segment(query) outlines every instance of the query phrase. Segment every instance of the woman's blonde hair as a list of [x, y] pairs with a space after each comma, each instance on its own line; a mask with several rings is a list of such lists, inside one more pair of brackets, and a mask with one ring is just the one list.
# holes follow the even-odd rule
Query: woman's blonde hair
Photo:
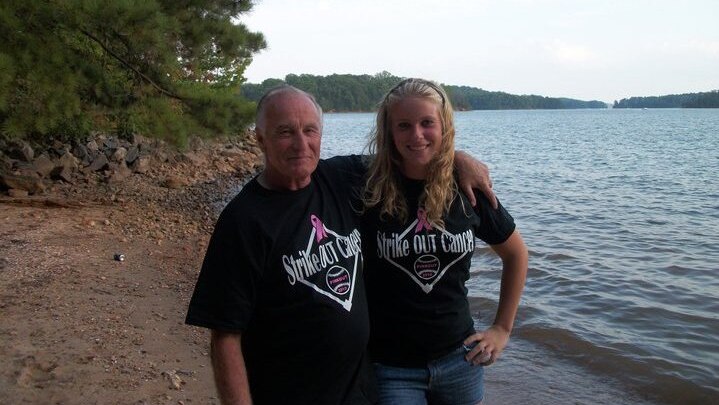
[[416, 97], [426, 99], [437, 104], [442, 128], [442, 135], [440, 149], [430, 162], [424, 189], [419, 201], [420, 207], [424, 207], [429, 222], [443, 227], [443, 216], [448, 211], [457, 191], [457, 186], [453, 176], [454, 158], [454, 140], [455, 134], [452, 105], [445, 91], [436, 83], [423, 79], [411, 78], [402, 81], [390, 90], [379, 105], [375, 127], [370, 137], [367, 147], [369, 154], [374, 155], [374, 160], [370, 163], [368, 175], [363, 195], [364, 208], [380, 206], [380, 217], [387, 215], [398, 218], [404, 222], [415, 213], [409, 213], [406, 200], [399, 188], [401, 156], [394, 145], [389, 110], [394, 103], [409, 97]]

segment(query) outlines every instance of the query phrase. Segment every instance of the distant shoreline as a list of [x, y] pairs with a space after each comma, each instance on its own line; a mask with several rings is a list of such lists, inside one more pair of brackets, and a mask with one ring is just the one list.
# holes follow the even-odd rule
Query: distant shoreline
[[[486, 109], [464, 110], [454, 110], [454, 112], [490, 111], [558, 111], [581, 110], [696, 110], [715, 109], [719, 109], [719, 106], [713, 107], [630, 107], [618, 108], [609, 106], [606, 108], [572, 108], [550, 109], [537, 108], [529, 109]], [[362, 110], [354, 111], [337, 111], [332, 110], [328, 111], [323, 111], [324, 114], [367, 113], [376, 113], [376, 111], [366, 111]]]

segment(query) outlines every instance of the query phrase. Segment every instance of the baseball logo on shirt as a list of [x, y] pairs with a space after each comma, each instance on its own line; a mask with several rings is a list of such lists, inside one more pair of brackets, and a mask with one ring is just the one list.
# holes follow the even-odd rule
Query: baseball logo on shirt
[[400, 233], [378, 231], [376, 240], [378, 257], [387, 261], [405, 273], [426, 293], [430, 293], [436, 284], [451, 267], [461, 259], [474, 250], [474, 235], [471, 229], [455, 234], [429, 221], [424, 208], [418, 208], [416, 219], [411, 223]]
[[424, 280], [429, 280], [433, 278], [438, 274], [440, 267], [440, 262], [438, 258], [432, 255], [423, 255], [416, 260], [414, 264], [414, 270], [417, 276]]
[[344, 295], [349, 291], [350, 287], [350, 273], [345, 269], [339, 266], [334, 266], [327, 271], [326, 277], [326, 281], [329, 288], [336, 293], [340, 295]]

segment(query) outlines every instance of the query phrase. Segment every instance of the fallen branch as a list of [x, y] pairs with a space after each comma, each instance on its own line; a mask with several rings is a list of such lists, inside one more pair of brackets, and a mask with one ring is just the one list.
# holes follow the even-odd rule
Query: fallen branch
[[5, 204], [17, 206], [42, 207], [49, 208], [69, 208], [76, 209], [89, 207], [91, 204], [77, 201], [63, 200], [48, 198], [34, 198], [30, 197], [24, 198], [20, 198], [4, 197], [0, 196], [0, 204]]

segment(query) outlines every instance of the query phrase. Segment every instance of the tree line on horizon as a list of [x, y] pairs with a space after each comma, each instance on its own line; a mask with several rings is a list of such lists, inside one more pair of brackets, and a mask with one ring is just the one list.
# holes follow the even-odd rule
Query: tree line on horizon
[[691, 93], [673, 95], [642, 97], [634, 97], [621, 99], [620, 101], [614, 101], [613, 108], [719, 108], [719, 90], [714, 90], [709, 92]]
[[[386, 71], [372, 75], [335, 74], [324, 76], [305, 74], [289, 74], [283, 79], [267, 79], [258, 84], [246, 83], [242, 84], [242, 95], [255, 102], [268, 90], [284, 83], [291, 85], [314, 95], [319, 103], [325, 111], [344, 112], [367, 112], [376, 110], [376, 106], [390, 89], [404, 78], [393, 75]], [[608, 107], [606, 103], [599, 101], [585, 101], [566, 98], [554, 98], [535, 95], [515, 95], [503, 92], [487, 91], [476, 87], [448, 85], [442, 84], [456, 110], [540, 109], [604, 108]]]

